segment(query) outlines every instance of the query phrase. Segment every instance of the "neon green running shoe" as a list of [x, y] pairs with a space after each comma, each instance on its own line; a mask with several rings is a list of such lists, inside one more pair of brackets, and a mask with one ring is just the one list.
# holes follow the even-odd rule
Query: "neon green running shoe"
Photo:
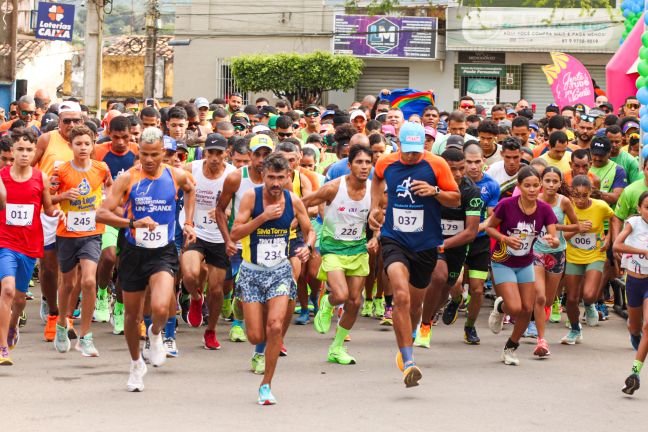
[[232, 300], [231, 298], [226, 298], [223, 300], [223, 304], [221, 310], [221, 316], [225, 319], [229, 318], [232, 314], [233, 313]]
[[241, 326], [239, 325], [233, 325], [230, 330], [229, 334], [229, 338], [231, 342], [246, 342], [247, 338], [245, 332]]
[[345, 346], [333, 346], [329, 348], [328, 355], [328, 361], [332, 363], [337, 363], [343, 365], [357, 364], [355, 358], [349, 355]]
[[265, 371], [265, 355], [263, 354], [255, 353], [252, 358], [251, 361], [251, 368], [254, 373], [255, 374], [259, 375], [263, 375]]
[[561, 305], [560, 301], [557, 297], [552, 305], [550, 317], [550, 322], [555, 323], [560, 323], [561, 321]]
[[416, 337], [414, 342], [414, 346], [425, 348], [430, 348], [431, 336], [431, 326], [427, 325], [421, 324], [417, 332]]
[[334, 309], [328, 301], [328, 294], [322, 298], [322, 299], [320, 308], [314, 319], [314, 327], [317, 332], [324, 334], [328, 332], [330, 328]]
[[123, 303], [115, 302], [113, 312], [112, 318], [113, 330], [113, 334], [118, 335], [124, 334], [124, 307]]
[[110, 318], [110, 294], [105, 290], [99, 290], [97, 295], [94, 314], [93, 319], [96, 322], [109, 322]]
[[373, 301], [371, 300], [365, 300], [362, 307], [361, 316], [364, 317], [370, 317], [372, 316], [373, 306]]
[[375, 318], [380, 319], [384, 316], [385, 310], [384, 299], [382, 298], [374, 298], [373, 303], [373, 314]]

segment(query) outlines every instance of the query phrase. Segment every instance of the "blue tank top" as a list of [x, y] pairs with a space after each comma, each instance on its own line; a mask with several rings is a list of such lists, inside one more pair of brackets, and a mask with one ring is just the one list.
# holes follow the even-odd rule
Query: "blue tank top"
[[114, 153], [110, 152], [107, 153], [103, 160], [108, 166], [110, 169], [113, 180], [115, 180], [121, 173], [125, 172], [133, 166], [136, 158], [136, 156], [133, 152], [129, 151], [122, 155], [118, 155]]
[[[248, 236], [242, 239], [242, 258], [246, 261], [250, 263], [266, 267], [273, 267], [287, 260], [290, 230], [291, 223], [295, 217], [290, 192], [283, 189], [285, 201], [285, 206], [283, 214], [277, 219], [270, 221], [264, 223]], [[262, 214], [264, 210], [263, 203], [263, 186], [254, 188], [255, 196], [255, 202], [251, 217], [252, 220]]]
[[167, 165], [162, 165], [162, 173], [156, 178], [152, 178], [145, 175], [141, 169], [130, 168], [131, 184], [126, 196], [125, 205], [125, 217], [137, 220], [149, 216], [160, 225], [153, 231], [143, 228], [126, 230], [125, 236], [128, 242], [133, 245], [150, 249], [163, 247], [174, 241], [175, 233], [176, 209], [176, 200], [178, 187], [172, 172], [172, 168]]
[[[546, 243], [542, 242], [542, 237], [547, 234], [546, 227], [543, 227], [539, 235], [537, 240], [534, 245], [534, 251], [539, 253], [544, 254], [559, 252], [566, 250], [566, 242], [564, 235], [562, 231], [557, 231], [558, 235], [559, 242], [559, 246], [556, 248], [552, 248]], [[559, 198], [555, 206], [552, 206], [552, 209], [557, 219], [557, 224], [564, 224], [565, 218], [565, 214], [561, 207], [561, 202], [565, 197], [559, 194]]]

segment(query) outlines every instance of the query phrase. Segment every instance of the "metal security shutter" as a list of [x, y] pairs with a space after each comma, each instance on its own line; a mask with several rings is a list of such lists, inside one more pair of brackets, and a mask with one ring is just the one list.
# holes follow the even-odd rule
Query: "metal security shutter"
[[[531, 104], [537, 104], [536, 117], [538, 118], [543, 116], [545, 111], [546, 106], [554, 102], [553, 96], [544, 74], [541, 68], [544, 65], [536, 64], [522, 64], [522, 98], [526, 99]], [[589, 71], [592, 78], [598, 86], [604, 89], [606, 88], [605, 69], [605, 65], [585, 65]]]
[[367, 95], [378, 95], [381, 89], [390, 89], [405, 88], [409, 87], [409, 67], [365, 67], [356, 88], [356, 100], [361, 100]]

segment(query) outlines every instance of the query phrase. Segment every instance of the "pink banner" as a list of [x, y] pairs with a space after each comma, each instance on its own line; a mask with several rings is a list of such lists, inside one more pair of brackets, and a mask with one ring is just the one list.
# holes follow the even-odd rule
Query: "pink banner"
[[556, 52], [551, 53], [553, 65], [542, 66], [542, 69], [546, 76], [548, 82], [551, 87], [555, 103], [560, 107], [582, 103], [591, 108], [595, 102], [595, 95], [592, 81], [588, 71], [579, 60], [567, 54]]

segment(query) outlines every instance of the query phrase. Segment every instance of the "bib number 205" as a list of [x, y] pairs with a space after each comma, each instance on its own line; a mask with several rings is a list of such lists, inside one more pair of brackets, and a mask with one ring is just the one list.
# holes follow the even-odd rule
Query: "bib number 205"
[[136, 245], [140, 247], [149, 248], [157, 248], [165, 246], [168, 242], [168, 225], [159, 225], [152, 231], [147, 228], [136, 228]]

